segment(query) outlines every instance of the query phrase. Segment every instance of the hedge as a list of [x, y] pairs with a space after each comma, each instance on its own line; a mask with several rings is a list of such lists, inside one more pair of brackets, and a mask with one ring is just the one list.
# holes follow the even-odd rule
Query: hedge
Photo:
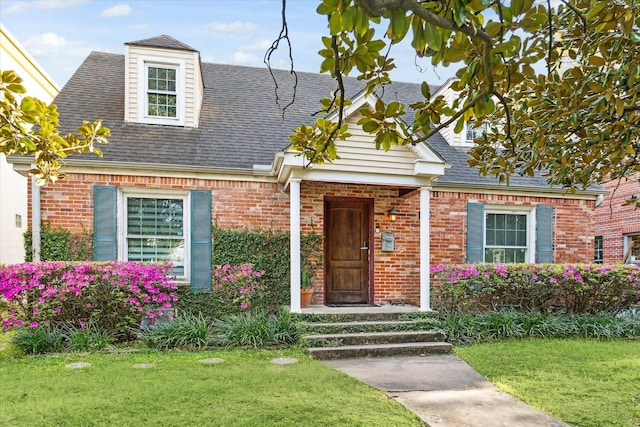
[[450, 311], [461, 309], [467, 312], [506, 309], [546, 312], [585, 313], [590, 314], [602, 312], [620, 312], [640, 304], [640, 268], [630, 264], [619, 265], [561, 264], [466, 264], [433, 266], [431, 270], [436, 277], [433, 295], [435, 307]]

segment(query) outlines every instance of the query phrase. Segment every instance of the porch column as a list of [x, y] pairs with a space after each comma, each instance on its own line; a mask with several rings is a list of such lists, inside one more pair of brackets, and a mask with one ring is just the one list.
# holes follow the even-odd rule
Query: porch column
[[291, 179], [289, 183], [290, 195], [290, 272], [291, 270], [290, 285], [291, 300], [290, 311], [293, 313], [301, 313], [300, 300], [300, 292], [301, 272], [300, 261], [301, 257], [300, 240], [300, 179]]
[[419, 189], [420, 195], [420, 311], [431, 311], [430, 304], [430, 191], [431, 187], [422, 187]]

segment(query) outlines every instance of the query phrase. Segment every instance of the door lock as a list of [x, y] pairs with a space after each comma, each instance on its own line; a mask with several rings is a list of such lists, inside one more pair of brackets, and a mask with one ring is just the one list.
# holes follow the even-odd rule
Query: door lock
[[364, 241], [363, 246], [359, 249], [363, 250], [367, 250], [367, 251], [369, 250], [369, 246], [368, 241]]

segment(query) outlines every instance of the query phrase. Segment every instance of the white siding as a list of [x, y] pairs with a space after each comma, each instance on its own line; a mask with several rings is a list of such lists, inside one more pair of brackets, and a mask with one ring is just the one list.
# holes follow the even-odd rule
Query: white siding
[[200, 71], [199, 55], [197, 52], [155, 48], [142, 46], [128, 45], [126, 58], [128, 75], [126, 85], [127, 90], [125, 112], [126, 120], [136, 122], [138, 117], [139, 90], [144, 90], [144, 81], [139, 80], [145, 76], [138, 76], [140, 58], [149, 57], [166, 59], [168, 63], [176, 62], [184, 63], [183, 75], [184, 87], [184, 93], [178, 95], [184, 104], [184, 125], [188, 127], [197, 127], [203, 86]]
[[387, 173], [410, 176], [414, 175], [414, 162], [419, 157], [407, 146], [392, 146], [389, 151], [377, 150], [375, 146], [374, 136], [363, 131], [357, 123], [361, 115], [354, 115], [348, 120], [349, 130], [353, 136], [346, 141], [337, 141], [336, 143], [339, 159], [330, 164], [323, 166], [328, 169], [355, 172]]

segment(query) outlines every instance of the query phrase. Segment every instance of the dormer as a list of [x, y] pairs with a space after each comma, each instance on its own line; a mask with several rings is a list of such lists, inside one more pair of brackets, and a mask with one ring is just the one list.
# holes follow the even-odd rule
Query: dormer
[[[484, 131], [487, 130], [487, 123], [479, 123], [475, 125], [467, 123], [464, 124], [461, 132], [457, 133], [455, 131], [456, 120], [454, 122], [440, 131], [440, 132], [450, 146], [470, 148], [474, 145], [473, 140], [481, 136]], [[454, 91], [451, 87], [452, 83], [457, 80], [454, 78], [450, 78], [434, 93], [432, 95], [432, 99], [434, 99], [438, 96], [442, 95], [447, 105], [452, 106], [458, 96], [458, 92]]]
[[190, 127], [198, 127], [200, 108], [202, 101], [204, 87], [199, 52], [191, 47], [167, 35], [163, 35], [125, 44], [125, 122]]

